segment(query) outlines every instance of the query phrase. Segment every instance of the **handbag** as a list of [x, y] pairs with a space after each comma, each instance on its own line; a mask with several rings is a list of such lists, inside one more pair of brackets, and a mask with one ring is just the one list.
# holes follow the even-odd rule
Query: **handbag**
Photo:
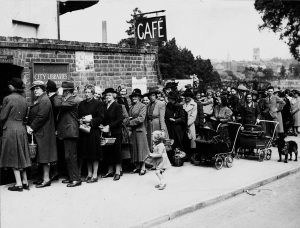
[[86, 124], [80, 124], [79, 129], [79, 130], [85, 133], [90, 133], [91, 127]]
[[29, 144], [29, 150], [30, 158], [33, 159], [36, 157], [37, 151], [37, 144], [34, 143], [33, 134], [31, 134], [31, 142]]

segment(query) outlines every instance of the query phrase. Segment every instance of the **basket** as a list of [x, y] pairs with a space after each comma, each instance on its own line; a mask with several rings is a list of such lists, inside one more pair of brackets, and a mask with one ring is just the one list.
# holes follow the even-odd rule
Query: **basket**
[[173, 158], [174, 162], [174, 166], [178, 167], [183, 166], [185, 157], [186, 157], [186, 153], [177, 148], [175, 150], [175, 154]]
[[113, 145], [115, 143], [116, 139], [117, 138], [108, 138], [102, 137], [102, 131], [101, 133], [100, 140], [100, 144], [101, 146], [105, 146], [106, 144], [106, 146]]
[[33, 159], [36, 157], [37, 149], [37, 144], [35, 144], [33, 138], [33, 134], [31, 134], [31, 142], [29, 144], [29, 150], [30, 158]]
[[184, 162], [184, 158], [178, 157], [179, 156], [174, 156], [173, 160], [174, 158], [174, 166], [178, 167], [183, 166]]

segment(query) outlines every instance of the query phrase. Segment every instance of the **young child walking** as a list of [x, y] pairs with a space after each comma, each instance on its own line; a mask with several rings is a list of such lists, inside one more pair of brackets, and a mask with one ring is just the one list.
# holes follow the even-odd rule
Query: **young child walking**
[[165, 170], [171, 166], [170, 162], [167, 155], [166, 150], [164, 143], [165, 137], [165, 133], [162, 131], [157, 131], [159, 130], [152, 132], [153, 148], [153, 152], [149, 154], [150, 159], [149, 157], [150, 162], [154, 167], [156, 170], [156, 174], [158, 178], [159, 182], [159, 184], [154, 186], [159, 190], [162, 190], [166, 188], [166, 183], [163, 174]]

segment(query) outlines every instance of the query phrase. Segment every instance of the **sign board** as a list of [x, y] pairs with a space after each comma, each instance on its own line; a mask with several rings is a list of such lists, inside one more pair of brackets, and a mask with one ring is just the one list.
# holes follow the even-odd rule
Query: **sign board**
[[76, 51], [75, 53], [76, 65], [76, 70], [77, 72], [88, 71], [94, 71], [94, 56], [93, 52]]
[[142, 94], [146, 93], [147, 91], [147, 78], [145, 77], [140, 78], [142, 79], [137, 79], [136, 77], [132, 77], [132, 90], [138, 88], [141, 90]]
[[166, 20], [165, 16], [159, 16], [161, 17], [141, 18], [136, 18], [135, 25], [135, 35], [137, 40], [137, 44], [145, 43], [149, 43], [161, 41], [167, 41], [166, 24]]
[[0, 63], [6, 63], [13, 64], [13, 55], [0, 55]]
[[290, 80], [286, 79], [288, 80], [283, 80], [273, 81], [272, 80], [271, 85], [275, 87], [280, 87], [282, 89], [288, 89], [292, 90], [293, 89], [300, 90], [300, 80]]
[[69, 79], [68, 75], [69, 71], [69, 65], [67, 64], [61, 64], [57, 63], [53, 64], [49, 63], [34, 63], [33, 66], [33, 81], [37, 80], [41, 80], [42, 81], [47, 82], [48, 80], [49, 79], [53, 81], [57, 84], [57, 87], [60, 87], [63, 80], [64, 81], [65, 81]]

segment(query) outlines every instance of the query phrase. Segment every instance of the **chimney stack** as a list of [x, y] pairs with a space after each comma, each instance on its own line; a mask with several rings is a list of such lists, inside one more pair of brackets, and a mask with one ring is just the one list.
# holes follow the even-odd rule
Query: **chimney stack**
[[106, 21], [102, 21], [102, 43], [107, 43], [107, 22]]

